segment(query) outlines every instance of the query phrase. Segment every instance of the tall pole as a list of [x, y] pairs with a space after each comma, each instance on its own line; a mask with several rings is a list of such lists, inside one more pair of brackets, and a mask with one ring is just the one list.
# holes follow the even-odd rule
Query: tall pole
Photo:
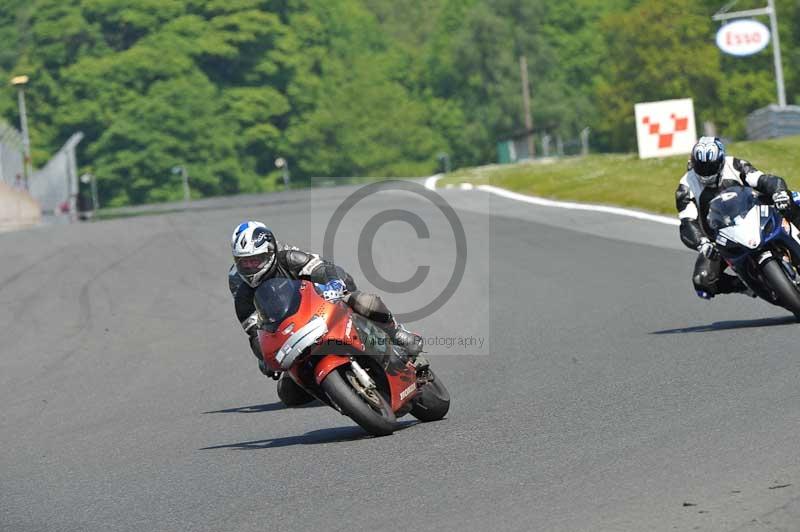
[[22, 133], [24, 164], [24, 174], [25, 187], [28, 188], [30, 179], [32, 175], [32, 165], [29, 133], [28, 126], [24, 88], [29, 79], [27, 76], [17, 76], [11, 79], [11, 84], [18, 88], [18, 102], [20, 117], [20, 125]]
[[282, 177], [284, 184], [285, 190], [289, 190], [290, 186], [290, 175], [289, 164], [287, 160], [283, 157], [279, 157], [274, 160], [275, 167], [282, 170]]
[[773, 50], [776, 80], [778, 95], [778, 102], [780, 107], [783, 108], [787, 106], [786, 98], [782, 64], [776, 8], [773, 0], [768, 0], [768, 5], [770, 22], [773, 44]]
[[581, 155], [584, 156], [588, 155], [589, 151], [589, 139], [590, 129], [591, 128], [587, 127], [582, 130], [580, 134], [581, 144]]
[[726, 11], [733, 5], [730, 4], [719, 11], [711, 18], [716, 21], [723, 21], [727, 20], [747, 17], [768, 15], [770, 20], [770, 29], [773, 46], [774, 66], [777, 90], [778, 102], [779, 107], [783, 108], [786, 107], [786, 98], [780, 46], [777, 14], [774, 0], [767, 0], [767, 7], [733, 12]]
[[530, 106], [530, 89], [528, 79], [528, 71], [526, 58], [524, 55], [519, 57], [522, 86], [522, 90], [524, 113], [524, 119], [526, 130], [528, 153], [529, 158], [533, 159], [535, 154], [535, 149], [532, 130], [533, 128]]
[[191, 199], [190, 193], [189, 182], [189, 176], [188, 171], [184, 165], [178, 165], [171, 168], [172, 173], [176, 175], [180, 175], [182, 183], [183, 194], [184, 208], [188, 205]]
[[100, 208], [97, 189], [97, 182], [95, 174], [91, 174], [91, 191], [93, 210], [96, 211]]
[[25, 178], [26, 188], [32, 173], [31, 150], [26, 108], [25, 96], [24, 91], [24, 87], [20, 85], [18, 92], [18, 100], [23, 140]]
[[189, 177], [188, 172], [185, 166], [181, 166], [181, 173], [183, 189], [184, 197], [184, 203], [188, 204], [191, 200], [189, 184]]

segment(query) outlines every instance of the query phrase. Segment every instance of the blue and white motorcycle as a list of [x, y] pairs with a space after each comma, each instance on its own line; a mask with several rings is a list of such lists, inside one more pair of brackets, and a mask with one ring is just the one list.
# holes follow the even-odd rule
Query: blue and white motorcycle
[[[754, 293], [766, 301], [790, 310], [800, 321], [800, 230], [785, 220], [776, 208], [762, 199], [758, 192], [748, 187], [730, 187], [723, 191], [710, 202], [707, 220], [711, 235], [715, 238], [718, 251], [727, 264]], [[793, 199], [797, 204], [800, 199], [796, 194]]]

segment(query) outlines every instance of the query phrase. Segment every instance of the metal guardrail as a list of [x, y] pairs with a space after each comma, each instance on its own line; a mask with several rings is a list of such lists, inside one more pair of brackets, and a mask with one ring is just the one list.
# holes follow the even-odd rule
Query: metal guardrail
[[800, 135], [800, 106], [790, 106], [780, 107], [776, 105], [770, 105], [770, 106], [757, 110], [750, 114], [747, 118], [747, 136], [749, 140], [757, 140], [782, 137], [796, 135]]

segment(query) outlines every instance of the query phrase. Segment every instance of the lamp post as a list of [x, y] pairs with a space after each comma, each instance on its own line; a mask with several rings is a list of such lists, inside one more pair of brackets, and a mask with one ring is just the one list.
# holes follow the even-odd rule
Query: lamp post
[[29, 80], [28, 76], [27, 75], [16, 76], [11, 79], [11, 84], [18, 88], [18, 102], [20, 118], [20, 122], [23, 140], [24, 174], [25, 185], [28, 189], [29, 181], [32, 175], [32, 166], [29, 134], [25, 101], [25, 87]]
[[187, 169], [182, 165], [177, 165], [172, 168], [172, 174], [180, 174], [182, 181], [183, 192], [184, 198], [184, 204], [188, 204], [191, 199], [190, 194], [189, 181], [189, 177]]
[[99, 210], [99, 203], [97, 189], [96, 178], [94, 174], [88, 173], [84, 173], [80, 178], [81, 182], [85, 184], [90, 184], [91, 189], [92, 207], [93, 212]]
[[290, 186], [290, 175], [289, 164], [287, 160], [282, 157], [279, 157], [275, 159], [274, 163], [277, 168], [282, 170], [282, 176], [286, 190], [289, 190]]

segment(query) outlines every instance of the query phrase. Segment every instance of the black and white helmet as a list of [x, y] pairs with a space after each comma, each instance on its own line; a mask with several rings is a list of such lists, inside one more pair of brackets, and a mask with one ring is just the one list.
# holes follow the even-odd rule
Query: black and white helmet
[[712, 137], [701, 137], [697, 143], [693, 147], [691, 155], [691, 165], [701, 184], [708, 186], [717, 186], [719, 182], [719, 178], [725, 165], [725, 146], [718, 138]]
[[238, 225], [234, 231], [231, 239], [232, 253], [237, 271], [243, 280], [252, 287], [258, 286], [265, 276], [274, 269], [276, 262], [277, 243], [273, 234], [263, 223], [255, 221], [247, 221]]

